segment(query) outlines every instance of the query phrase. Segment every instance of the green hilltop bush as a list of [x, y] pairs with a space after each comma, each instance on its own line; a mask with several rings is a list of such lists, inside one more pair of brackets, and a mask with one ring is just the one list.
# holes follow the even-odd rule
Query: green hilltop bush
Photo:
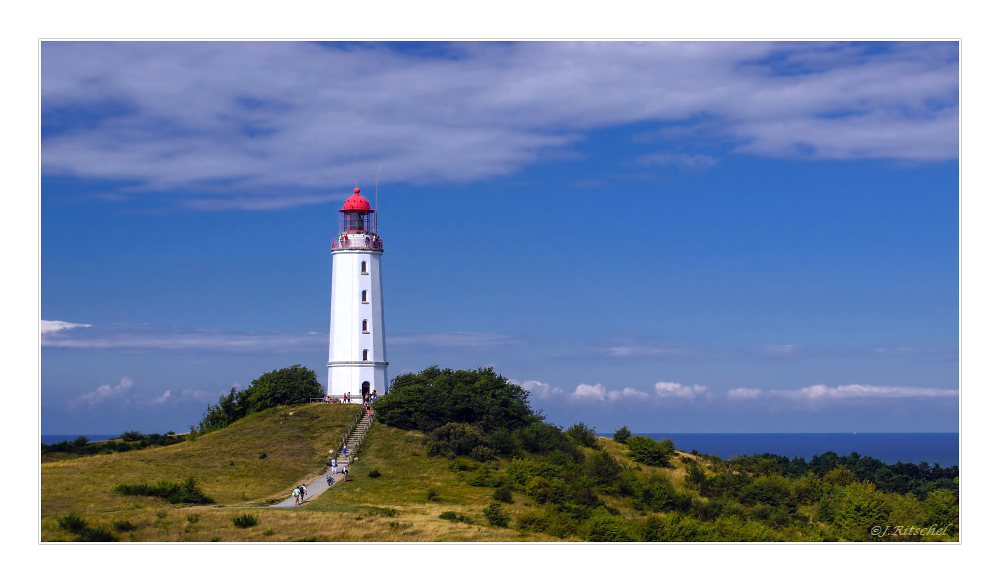
[[632, 436], [627, 439], [625, 443], [628, 451], [627, 454], [629, 458], [640, 463], [652, 466], [661, 467], [667, 467], [676, 452], [673, 442], [669, 439], [662, 439], [658, 442], [651, 438], [646, 436]]
[[377, 399], [373, 407], [380, 422], [403, 429], [416, 429], [427, 433], [451, 423], [472, 425], [485, 434], [501, 429], [513, 430], [521, 428], [541, 418], [532, 412], [528, 404], [528, 392], [499, 375], [491, 368], [453, 371], [432, 366], [419, 373], [402, 374], [393, 379], [388, 392]]
[[614, 432], [613, 438], [617, 443], [625, 444], [632, 435], [631, 431], [629, 430], [627, 426], [623, 426]]
[[[253, 381], [243, 390], [237, 390], [236, 386], [232, 387], [228, 395], [221, 396], [217, 405], [209, 405], [203, 418], [197, 426], [197, 433], [203, 433], [220, 429], [250, 414], [280, 405], [295, 405], [309, 402], [310, 398], [319, 398], [323, 396], [322, 385], [318, 382], [315, 371], [297, 364], [289, 367], [265, 373]], [[192, 426], [192, 435], [197, 434]]]
[[582, 446], [594, 449], [599, 448], [596, 429], [588, 426], [581, 421], [569, 427], [565, 432], [568, 437], [578, 444]]

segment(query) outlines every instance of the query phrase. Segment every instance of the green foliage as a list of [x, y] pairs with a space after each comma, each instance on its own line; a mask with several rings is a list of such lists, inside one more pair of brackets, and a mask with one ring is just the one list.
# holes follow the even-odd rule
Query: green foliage
[[707, 476], [705, 470], [698, 462], [688, 463], [686, 469], [686, 474], [684, 479], [685, 483], [700, 493], [707, 481]]
[[598, 513], [588, 521], [585, 527], [587, 541], [602, 542], [631, 542], [639, 540], [637, 534], [629, 521], [619, 516], [615, 516], [604, 513]]
[[506, 485], [502, 485], [495, 490], [492, 496], [492, 499], [500, 502], [509, 504], [513, 503], [513, 496], [512, 491], [510, 487]]
[[438, 491], [433, 488], [429, 488], [427, 494], [427, 499], [432, 502], [440, 501], [440, 495]]
[[59, 526], [73, 534], [77, 535], [76, 542], [115, 542], [119, 539], [111, 533], [106, 527], [90, 527], [86, 520], [73, 513], [72, 513], [56, 520]]
[[371, 478], [378, 478], [382, 475], [380, 471], [376, 468], [369, 471], [368, 476]]
[[265, 451], [266, 452], [261, 452], [258, 457], [260, 459], [266, 459], [267, 457], [267, 452]]
[[409, 373], [394, 377], [388, 392], [376, 400], [373, 408], [378, 414], [377, 419], [390, 426], [405, 429], [417, 429], [426, 433], [450, 423], [462, 423], [476, 426], [481, 432], [488, 434], [499, 429], [513, 430], [523, 427], [538, 418], [529, 408], [527, 391], [494, 372], [493, 368], [482, 368], [475, 370], [455, 371], [434, 366], [415, 374]]
[[626, 425], [616, 430], [613, 435], [613, 439], [618, 443], [625, 444], [632, 434]]
[[928, 525], [933, 524], [937, 524], [941, 529], [951, 523], [956, 526], [952, 529], [948, 531], [957, 531], [959, 516], [958, 498], [950, 491], [946, 490], [936, 490], [928, 494], [924, 504], [927, 514]]
[[493, 499], [483, 511], [490, 526], [507, 527], [509, 522], [509, 516], [503, 511], [501, 503]]
[[598, 448], [598, 442], [596, 429], [588, 426], [582, 422], [578, 422], [567, 429], [565, 433], [573, 441], [582, 446], [590, 448]]
[[826, 474], [825, 480], [830, 483], [839, 486], [844, 486], [858, 481], [856, 476], [852, 471], [841, 465]]
[[91, 442], [84, 436], [80, 436], [71, 441], [64, 441], [53, 444], [41, 444], [41, 450], [42, 454], [61, 453], [86, 456], [105, 453], [135, 451], [153, 447], [165, 446], [183, 442], [184, 438], [169, 433], [165, 435], [157, 434], [151, 434], [145, 435], [136, 431], [122, 433], [121, 442], [113, 439], [103, 442]]
[[280, 405], [292, 405], [308, 403], [311, 398], [323, 397], [322, 385], [317, 380], [315, 371], [297, 364], [289, 367], [265, 373], [253, 381], [243, 390], [238, 390], [237, 386], [233, 386], [228, 395], [222, 395], [217, 405], [209, 405], [203, 418], [197, 428], [198, 433], [205, 433], [222, 428], [250, 414]]
[[114, 520], [112, 524], [115, 531], [120, 532], [124, 532], [133, 531], [137, 529], [136, 525], [130, 521], [126, 520]]
[[834, 521], [837, 526], [844, 529], [845, 535], [855, 540], [870, 540], [868, 534], [872, 526], [884, 525], [889, 513], [884, 493], [880, 492], [873, 483], [867, 481], [851, 483], [842, 489], [839, 510], [836, 515]]
[[238, 528], [245, 529], [253, 527], [258, 524], [258, 520], [257, 515], [246, 513], [232, 518], [233, 525]]
[[771, 475], [757, 478], [749, 484], [743, 487], [741, 494], [742, 502], [749, 505], [762, 504], [788, 510], [794, 509], [796, 505], [791, 480], [779, 475]]
[[669, 439], [662, 439], [658, 442], [647, 436], [632, 436], [626, 440], [627, 454], [630, 459], [647, 465], [659, 467], [666, 467], [670, 465], [670, 461], [676, 452], [673, 442]]
[[439, 517], [441, 519], [448, 520], [452, 522], [458, 522], [470, 524], [472, 523], [472, 520], [467, 516], [463, 514], [452, 511], [447, 511], [440, 514]]
[[450, 423], [432, 431], [427, 439], [428, 455], [432, 457], [437, 456], [453, 457], [457, 455], [473, 456], [474, 452], [476, 458], [485, 458], [478, 461], [484, 461], [492, 458], [492, 453], [489, 449], [487, 439], [477, 427], [466, 423]]
[[72, 533], [79, 534], [83, 532], [88, 526], [87, 521], [74, 513], [71, 513], [63, 517], [56, 519], [59, 527]]
[[184, 483], [173, 483], [162, 481], [153, 486], [146, 484], [119, 484], [112, 490], [125, 495], [161, 497], [171, 504], [209, 504], [215, 502], [212, 498], [206, 495], [201, 491], [193, 477], [189, 477]]

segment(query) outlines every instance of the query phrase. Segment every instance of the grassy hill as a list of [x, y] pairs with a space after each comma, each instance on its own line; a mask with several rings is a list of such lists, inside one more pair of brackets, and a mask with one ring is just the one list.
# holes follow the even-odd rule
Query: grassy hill
[[[323, 473], [329, 449], [333, 449], [358, 406], [307, 405], [278, 408], [254, 414], [226, 428], [178, 445], [132, 452], [108, 454], [42, 464], [42, 541], [73, 540], [75, 536], [59, 526], [58, 519], [72, 512], [85, 519], [91, 527], [104, 527], [124, 541], [287, 541], [304, 540], [335, 541], [536, 541], [559, 540], [547, 534], [489, 526], [483, 513], [495, 489], [467, 484], [473, 472], [456, 469], [456, 464], [443, 457], [428, 458], [421, 434], [375, 424], [368, 435], [347, 483], [340, 483], [301, 507], [290, 509], [251, 508], [286, 498], [293, 486]], [[159, 498], [127, 496], [112, 491], [120, 483], [180, 482], [193, 475], [205, 493], [215, 499], [215, 505], [198, 507], [172, 505]], [[503, 505], [514, 526], [519, 516], [531, 512], [534, 503], [517, 493], [512, 504]], [[247, 512], [257, 516], [258, 525], [245, 529], [235, 527], [231, 519]], [[612, 454], [624, 460], [622, 446], [607, 439], [601, 443]], [[678, 478], [682, 469], [649, 469]], [[134, 525], [135, 529], [117, 533], [114, 523]], [[504, 472], [510, 461], [495, 462], [495, 470]], [[454, 512], [453, 520], [439, 517]], [[373, 469], [379, 472], [379, 477], [368, 476]]]
[[[166, 519], [146, 520], [159, 513], [178, 514], [178, 510], [161, 499], [120, 495], [111, 490], [120, 483], [155, 483], [161, 480], [180, 482], [193, 475], [204, 492], [222, 506], [249, 506], [287, 497], [293, 485], [316, 476], [323, 471], [329, 450], [336, 447], [343, 432], [359, 406], [343, 405], [314, 405], [293, 407], [278, 407], [251, 415], [222, 430], [198, 437], [195, 441], [139, 451], [109, 454], [41, 464], [42, 505], [42, 540], [58, 540], [68, 536], [56, 525], [56, 518], [73, 511], [94, 524], [110, 524], [112, 520], [136, 520], [159, 523]], [[179, 540], [160, 534], [154, 536], [140, 529], [131, 533], [135, 540]]]
[[[840, 521], [870, 507], [882, 510], [892, 524], [957, 523], [957, 501], [946, 492], [931, 493], [923, 503], [912, 494], [878, 493], [841, 467], [821, 478], [811, 475], [790, 480], [764, 467], [771, 459], [726, 461], [678, 452], [671, 467], [655, 467], [628, 460], [625, 445], [599, 437], [595, 448], [581, 449], [587, 459], [578, 466], [589, 499], [586, 508], [558, 493], [574, 477], [559, 473], [560, 452], [477, 462], [466, 456], [429, 457], [425, 433], [374, 424], [351, 467], [351, 477], [297, 508], [259, 508], [288, 497], [292, 488], [323, 473], [328, 456], [359, 407], [351, 405], [303, 405], [260, 412], [190, 442], [145, 450], [42, 463], [42, 541], [76, 540], [76, 535], [58, 522], [71, 512], [124, 541], [506, 541], [607, 540], [846, 540]], [[191, 476], [215, 503], [204, 506], [173, 505], [160, 498], [128, 496], [113, 491], [116, 485], [183, 481]], [[491, 525], [483, 510], [492, 504], [506, 516], [506, 526]], [[708, 473], [700, 488], [690, 484], [690, 470], [699, 466]], [[238, 528], [232, 520], [249, 512], [258, 522], [249, 528]], [[904, 540], [957, 540], [957, 531], [942, 537], [910, 537]], [[495, 497], [508, 492], [502, 505]], [[616, 466], [617, 477], [606, 473]]]

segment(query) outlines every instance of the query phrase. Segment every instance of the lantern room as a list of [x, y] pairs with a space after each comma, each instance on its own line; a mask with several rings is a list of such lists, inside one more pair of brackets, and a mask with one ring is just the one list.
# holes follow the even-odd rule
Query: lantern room
[[374, 232], [374, 212], [371, 208], [368, 200], [360, 195], [360, 188], [355, 188], [353, 196], [346, 200], [343, 207], [340, 211], [340, 232], [353, 232], [357, 233], [364, 232]]

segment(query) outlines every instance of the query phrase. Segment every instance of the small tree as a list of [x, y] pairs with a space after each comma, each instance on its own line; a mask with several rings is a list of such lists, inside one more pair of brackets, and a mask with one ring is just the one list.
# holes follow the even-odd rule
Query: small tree
[[596, 428], [588, 427], [582, 421], [573, 425], [565, 431], [566, 435], [579, 444], [586, 447], [593, 448], [598, 448], [598, 443], [597, 439]]
[[671, 459], [676, 452], [673, 442], [669, 439], [663, 439], [658, 442], [647, 436], [632, 436], [626, 442], [626, 446], [628, 450], [627, 454], [629, 458], [640, 463], [653, 466], [664, 467], [668, 466]]
[[625, 444], [632, 435], [631, 431], [629, 429], [627, 426], [623, 426], [614, 432], [613, 437], [614, 440], [620, 443]]

